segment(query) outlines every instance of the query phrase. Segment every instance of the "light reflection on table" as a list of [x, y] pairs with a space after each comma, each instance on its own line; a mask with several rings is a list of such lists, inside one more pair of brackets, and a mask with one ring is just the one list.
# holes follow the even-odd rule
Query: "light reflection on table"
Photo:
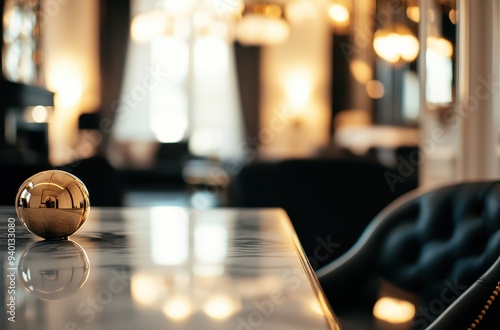
[[[92, 208], [89, 222], [72, 238], [85, 252], [90, 264], [90, 272], [82, 288], [72, 291], [72, 296], [60, 295], [60, 299], [43, 300], [24, 289], [18, 278], [16, 292], [16, 323], [9, 322], [4, 314], [0, 319], [2, 329], [76, 330], [95, 329], [246, 329], [336, 329], [336, 323], [326, 304], [313, 273], [298, 245], [295, 234], [285, 213], [278, 209], [256, 210], [219, 209], [199, 211], [172, 207], [118, 209]], [[59, 276], [68, 275], [67, 263], [54, 263], [54, 254], [46, 249], [36, 250], [37, 267], [53, 282]], [[18, 221], [16, 231], [17, 259], [36, 237], [25, 231]], [[15, 216], [13, 208], [0, 208], [0, 225], [7, 229], [7, 219]], [[41, 287], [32, 289], [42, 292], [49, 283], [38, 281]], [[6, 240], [2, 239], [1, 248], [7, 253]], [[64, 252], [58, 261], [69, 260]], [[49, 270], [43, 270], [45, 256]], [[9, 268], [4, 257], [4, 272]], [[8, 297], [5, 285], [1, 293]], [[52, 269], [60, 264], [61, 270]], [[21, 266], [16, 276], [21, 276]]]

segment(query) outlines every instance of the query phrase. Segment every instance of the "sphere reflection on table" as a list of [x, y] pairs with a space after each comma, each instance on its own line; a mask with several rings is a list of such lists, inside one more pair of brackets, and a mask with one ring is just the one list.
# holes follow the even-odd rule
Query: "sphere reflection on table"
[[19, 188], [16, 198], [16, 212], [22, 223], [30, 232], [46, 239], [59, 239], [66, 238], [74, 233], [84, 224], [88, 217], [90, 208], [88, 191], [83, 182], [73, 175], [64, 171], [54, 170], [39, 172], [27, 179]]
[[65, 298], [70, 296], [77, 292], [85, 283], [89, 275], [90, 265], [88, 258], [82, 247], [73, 241], [68, 240], [66, 241], [41, 241], [31, 244], [25, 251], [20, 259], [18, 267], [20, 281], [27, 290], [36, 297], [43, 300], [53, 300]]

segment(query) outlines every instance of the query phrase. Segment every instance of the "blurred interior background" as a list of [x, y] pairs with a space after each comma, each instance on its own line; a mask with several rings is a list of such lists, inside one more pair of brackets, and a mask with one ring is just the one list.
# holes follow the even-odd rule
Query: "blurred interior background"
[[[469, 179], [497, 177], [498, 101], [492, 89], [497, 75], [498, 32], [465, 16], [459, 23], [459, 1], [450, 0], [130, 0], [3, 0], [1, 32], [3, 37], [1, 63], [0, 132], [1, 165], [5, 181], [0, 204], [11, 205], [20, 183], [32, 174], [47, 168], [60, 168], [80, 177], [90, 189], [92, 206], [153, 206], [174, 205], [201, 208], [224, 206], [256, 207], [283, 206], [297, 228], [321, 225], [336, 220], [356, 227], [345, 231], [355, 239], [364, 226], [383, 206], [413, 188]], [[459, 74], [480, 77], [467, 85], [460, 85]], [[498, 10], [492, 1], [486, 1], [485, 10]], [[473, 35], [483, 35], [474, 42]]]

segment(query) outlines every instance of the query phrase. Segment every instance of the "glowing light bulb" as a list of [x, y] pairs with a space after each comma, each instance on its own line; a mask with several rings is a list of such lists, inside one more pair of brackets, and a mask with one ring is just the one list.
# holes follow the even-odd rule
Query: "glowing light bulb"
[[348, 9], [343, 5], [336, 3], [334, 3], [329, 6], [328, 10], [328, 14], [331, 20], [335, 23], [341, 25], [347, 25], [350, 17]]

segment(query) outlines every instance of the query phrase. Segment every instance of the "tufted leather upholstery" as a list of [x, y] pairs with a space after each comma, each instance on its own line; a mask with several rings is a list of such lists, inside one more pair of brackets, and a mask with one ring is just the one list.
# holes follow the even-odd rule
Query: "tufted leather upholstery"
[[[472, 323], [476, 323], [475, 330], [482, 330], [491, 329], [498, 330], [500, 327], [500, 300], [498, 296], [492, 300], [492, 293], [500, 284], [500, 256], [486, 273], [478, 279], [443, 313], [425, 330], [457, 329], [458, 328], [468, 329]], [[489, 305], [486, 311], [484, 305]], [[488, 300], [493, 302], [490, 306]], [[476, 320], [480, 321], [478, 323], [474, 322]]]
[[[443, 292], [451, 289], [455, 294], [455, 298], [487, 271], [500, 254], [500, 182], [468, 182], [445, 187], [425, 192], [417, 191], [407, 194], [387, 207], [374, 219], [354, 246], [345, 254], [317, 272], [320, 281], [335, 311], [342, 315], [344, 310], [363, 309], [370, 310], [377, 297], [377, 290], [383, 279], [419, 297], [423, 306], [427, 305], [435, 299], [448, 304], [452, 301], [443, 298]], [[462, 328], [467, 328], [468, 324], [463, 324]]]

